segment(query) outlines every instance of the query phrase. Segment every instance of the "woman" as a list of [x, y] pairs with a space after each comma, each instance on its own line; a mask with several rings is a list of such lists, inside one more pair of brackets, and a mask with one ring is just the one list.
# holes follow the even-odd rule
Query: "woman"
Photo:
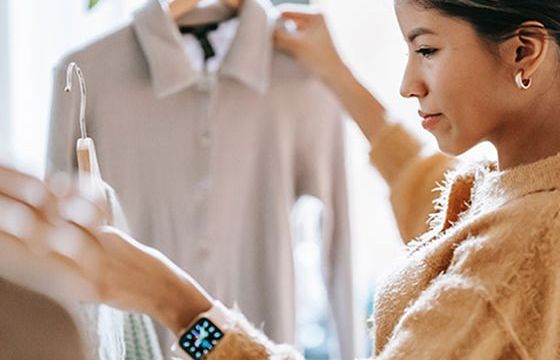
[[[459, 168], [448, 174], [428, 230], [409, 245], [409, 255], [380, 289], [373, 318], [375, 325], [375, 359], [560, 359], [560, 243], [560, 118], [560, 85], [558, 81], [560, 60], [560, 1], [414, 0], [397, 0], [395, 4], [399, 24], [411, 52], [401, 90], [402, 96], [418, 98], [423, 127], [435, 136], [442, 151], [455, 156], [483, 141], [490, 141], [498, 150], [499, 164], [476, 164]], [[74, 273], [79, 281], [92, 286], [93, 291], [80, 291], [85, 300], [103, 302], [132, 311], [144, 311], [165, 324], [181, 338], [184, 359], [192, 348], [196, 351], [208, 340], [216, 341], [215, 347], [207, 343], [208, 359], [289, 359], [301, 357], [291, 348], [272, 344], [237, 312], [225, 309], [190, 278], [162, 255], [109, 228], [99, 228], [104, 216], [102, 210], [90, 211], [91, 217], [77, 216], [85, 211], [63, 215], [51, 210], [74, 200], [55, 196], [40, 182], [4, 168], [0, 171], [3, 211], [34, 212], [35, 232], [3, 228], [2, 239], [22, 248], [41, 248], [66, 273]], [[358, 83], [337, 55], [321, 15], [287, 11], [283, 16], [299, 25], [299, 33], [277, 33], [277, 45], [299, 58], [339, 96], [372, 145], [372, 160], [392, 188], [392, 202], [404, 239], [422, 232], [431, 197], [424, 190], [456, 162], [443, 154], [421, 157], [419, 143], [400, 126], [385, 122], [383, 107]], [[214, 320], [223, 331], [218, 334], [199, 321], [201, 313], [208, 311], [206, 318]], [[69, 253], [63, 245], [66, 232], [74, 247]], [[39, 202], [21, 188], [44, 194]], [[81, 235], [70, 235], [78, 228]]]

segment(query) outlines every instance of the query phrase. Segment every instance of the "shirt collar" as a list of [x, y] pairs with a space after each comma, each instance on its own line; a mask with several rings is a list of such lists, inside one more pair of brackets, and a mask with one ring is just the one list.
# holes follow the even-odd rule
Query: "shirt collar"
[[[135, 12], [133, 20], [133, 27], [149, 66], [152, 83], [157, 97], [163, 97], [174, 94], [191, 86], [197, 82], [199, 75], [192, 67], [183, 46], [180, 33], [176, 25], [169, 15], [166, 1], [150, 0], [146, 5]], [[278, 15], [273, 6], [268, 0], [244, 0], [238, 16], [240, 23], [230, 49], [224, 60], [220, 74], [231, 77], [262, 94], [267, 91], [270, 83], [271, 64], [274, 49], [272, 40], [274, 28]]]

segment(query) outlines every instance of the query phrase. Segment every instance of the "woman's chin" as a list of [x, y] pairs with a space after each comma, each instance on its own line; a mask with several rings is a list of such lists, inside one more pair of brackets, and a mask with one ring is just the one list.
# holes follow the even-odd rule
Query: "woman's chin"
[[453, 140], [450, 136], [436, 136], [436, 140], [437, 140], [440, 151], [448, 155], [453, 156], [457, 156], [461, 155], [471, 149], [474, 145], [470, 146], [463, 144]]

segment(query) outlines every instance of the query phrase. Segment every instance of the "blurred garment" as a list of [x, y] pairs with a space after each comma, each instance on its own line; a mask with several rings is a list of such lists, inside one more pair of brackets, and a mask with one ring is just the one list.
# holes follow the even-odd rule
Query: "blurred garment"
[[47, 296], [20, 286], [0, 277], [0, 329], [0, 359], [5, 360], [86, 360], [82, 345], [80, 333], [70, 313], [60, 304]]
[[[146, 314], [124, 312], [106, 305], [80, 304], [75, 310], [79, 322], [83, 331], [90, 360], [163, 360], [163, 355], [161, 351], [153, 322]], [[112, 221], [111, 225], [126, 233], [128, 229], [127, 222], [118, 199], [113, 189], [105, 183], [105, 195], [108, 201]]]
[[317, 196], [324, 204], [322, 227], [323, 271], [345, 360], [353, 357], [352, 279], [344, 153], [342, 109], [333, 95], [292, 58], [274, 50], [272, 38], [277, 19], [274, 7], [266, 0], [245, 0], [237, 20], [223, 24], [214, 36], [220, 64], [206, 73], [190, 59], [201, 55], [189, 49], [189, 35], [183, 38], [159, 1], [153, 0], [136, 13], [132, 23], [96, 42], [67, 56], [56, 70], [47, 174], [62, 170], [68, 172], [74, 167], [74, 142], [78, 134], [78, 98], [62, 92], [67, 62], [77, 61], [86, 76], [88, 89], [88, 106], [86, 117], [89, 133], [95, 140], [104, 179], [118, 192], [134, 238], [161, 250], [202, 284], [214, 296], [230, 306], [236, 302], [252, 322], [263, 325], [266, 332], [276, 341], [293, 343], [295, 330], [294, 263], [289, 211], [301, 195]]
[[[161, 351], [153, 322], [146, 314], [128, 313], [106, 305], [88, 304], [71, 302], [66, 305], [72, 312], [82, 332], [86, 357], [89, 360], [162, 360], [163, 356]], [[126, 232], [128, 229], [122, 208], [114, 191], [110, 186], [104, 184], [105, 195], [108, 200], [110, 215], [112, 221], [110, 225]], [[56, 279], [53, 281], [63, 281], [63, 279]]]
[[[145, 314], [124, 312], [111, 308], [114, 317], [122, 317], [122, 332], [124, 348], [124, 360], [163, 360], [163, 354], [160, 347], [154, 324], [151, 318]], [[110, 186], [106, 185], [106, 195], [108, 202], [112, 220], [112, 225], [122, 231], [129, 232], [127, 221], [121, 205], [116, 193]], [[111, 341], [101, 327], [100, 335], [106, 337], [106, 341]], [[116, 324], [120, 325], [120, 318]], [[114, 355], [109, 359], [116, 359]], [[106, 310], [106, 313], [111, 313]]]

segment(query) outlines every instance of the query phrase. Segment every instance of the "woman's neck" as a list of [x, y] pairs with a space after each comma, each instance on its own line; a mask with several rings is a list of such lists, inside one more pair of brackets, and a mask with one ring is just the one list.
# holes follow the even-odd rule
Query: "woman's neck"
[[520, 126], [509, 126], [509, 131], [503, 133], [497, 140], [491, 141], [497, 149], [500, 169], [504, 170], [521, 165], [531, 163], [560, 153], [560, 106], [551, 106], [545, 107], [541, 105], [532, 110], [531, 114], [527, 114], [512, 121], [513, 124], [517, 124]]

